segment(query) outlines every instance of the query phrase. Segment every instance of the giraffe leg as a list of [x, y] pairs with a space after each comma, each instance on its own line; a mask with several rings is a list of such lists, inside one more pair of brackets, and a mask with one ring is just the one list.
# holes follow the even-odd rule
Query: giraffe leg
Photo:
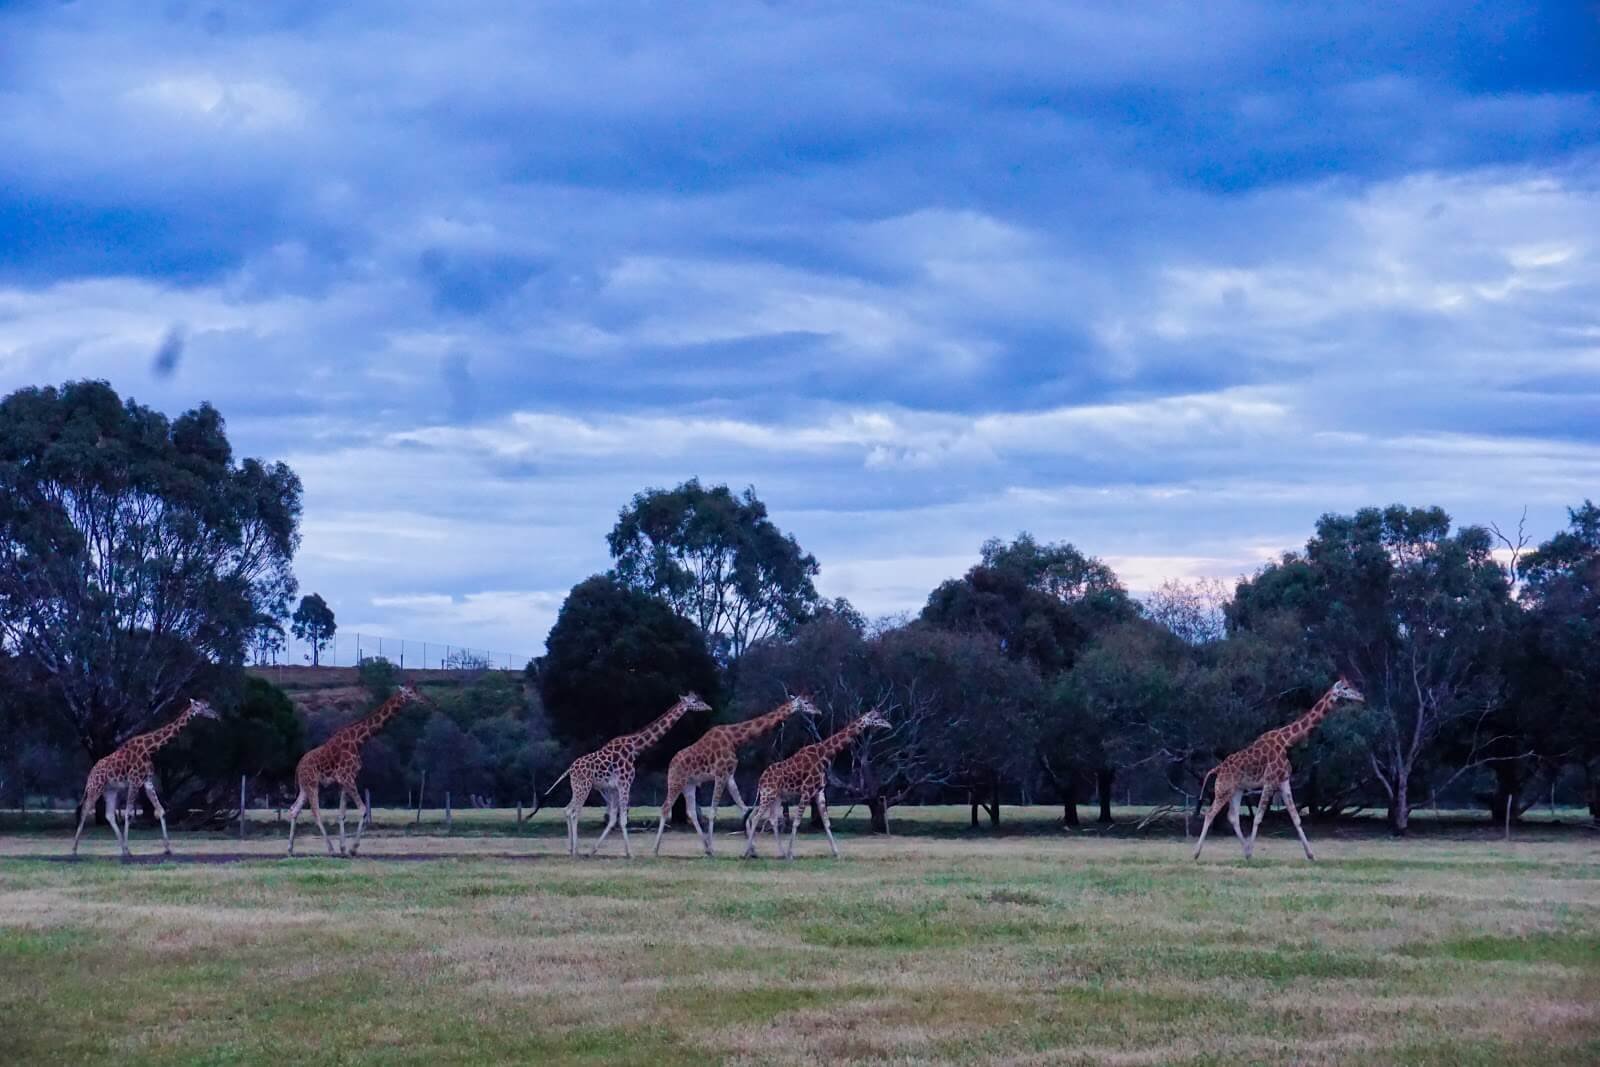
[[1245, 849], [1245, 859], [1251, 859], [1259, 828], [1270, 805], [1271, 801], [1277, 790], [1275, 786], [1269, 785], [1263, 788], [1260, 803], [1256, 810], [1252, 825], [1252, 830]]
[[1231, 825], [1240, 842], [1246, 858], [1249, 858], [1249, 847], [1241, 828], [1239, 814], [1241, 801], [1243, 794], [1242, 788], [1236, 788], [1230, 797], [1228, 809], [1228, 817]]
[[124, 799], [122, 790], [113, 787], [106, 790], [106, 814], [118, 844], [121, 858], [125, 860], [131, 858], [127, 838], [127, 829], [124, 823], [119, 823]]
[[319, 789], [314, 788], [309, 791], [309, 800], [315, 822], [324, 841], [330, 856], [335, 855], [334, 847], [327, 833], [320, 810]]
[[[630, 791], [628, 786], [625, 784], [619, 787], [617, 799], [618, 825], [619, 824], [623, 843], [625, 858], [631, 859], [631, 849], [628, 836], [629, 795]], [[693, 810], [693, 799], [691, 794], [691, 813]]]
[[711, 801], [709, 810], [706, 831], [704, 835], [703, 845], [708, 856], [714, 856], [714, 828], [717, 809], [720, 803], [723, 781], [713, 780]]
[[698, 785], [693, 785], [685, 792], [686, 804], [686, 810], [692, 825], [698, 837], [704, 840], [705, 833], [700, 821], [698, 799], [697, 795]]
[[[352, 798], [359, 815], [355, 839], [349, 850], [349, 854], [352, 858], [356, 855], [361, 843], [363, 831], [370, 814], [370, 810], [354, 785], [350, 784], [343, 787], [345, 794]], [[341, 808], [343, 803], [341, 799]]]
[[799, 824], [804, 810], [804, 800], [798, 801], [790, 818], [790, 831], [788, 841], [787, 859], [791, 860], [795, 859], [795, 842]]
[[616, 824], [617, 818], [615, 807], [615, 795], [609, 788], [603, 786], [601, 790], [602, 796], [606, 803], [607, 811], [607, 822], [589, 855], [591, 858], [597, 854], [599, 848]]
[[93, 787], [86, 787], [79, 823], [74, 837], [71, 854], [75, 857], [78, 853], [80, 839], [87, 821], [93, 813], [95, 804], [103, 793], [103, 789], [97, 789]]
[[346, 843], [346, 806], [347, 798], [342, 786], [338, 793], [338, 807], [337, 818], [339, 834], [339, 853], [342, 857], [347, 854]]
[[307, 800], [307, 790], [302, 786], [288, 813], [289, 823], [287, 855], [294, 856], [294, 837], [298, 818]]
[[1315, 862], [1315, 857], [1303, 831], [1299, 814], [1291, 791], [1289, 782], [1285, 779], [1279, 790], [1282, 796], [1283, 802], [1296, 832], [1300, 839], [1308, 860]]
[[765, 808], [757, 807], [746, 819], [747, 846], [742, 858], [751, 858], [756, 857], [755, 838], [760, 828], [761, 822]]
[[1215, 796], [1213, 802], [1204, 819], [1193, 858], [1197, 861], [1202, 851], [1205, 839], [1214, 819], [1221, 811], [1226, 804], [1226, 800], [1221, 796]]
[[819, 791], [816, 796], [816, 800], [830, 848], [835, 859], [839, 858], [840, 853], [831, 830], [831, 821], [824, 791]]
[[165, 817], [164, 809], [159, 800], [154, 785], [154, 778], [147, 778], [143, 785], [144, 790], [159, 821], [162, 834], [164, 849], [164, 854], [170, 856], [172, 852]]
[[741, 817], [748, 811], [748, 807], [742, 799], [734, 775], [730, 774], [727, 779], [728, 791], [734, 802], [738, 806]]
[[578, 840], [578, 819], [592, 789], [590, 782], [585, 778], [581, 783], [575, 779], [572, 783], [572, 795], [565, 812], [568, 826], [568, 834], [569, 856], [576, 857]]
[[670, 814], [670, 810], [677, 796], [669, 786], [668, 795], [661, 807], [657, 832], [655, 836], [653, 847], [653, 855], [658, 856], [664, 830]]

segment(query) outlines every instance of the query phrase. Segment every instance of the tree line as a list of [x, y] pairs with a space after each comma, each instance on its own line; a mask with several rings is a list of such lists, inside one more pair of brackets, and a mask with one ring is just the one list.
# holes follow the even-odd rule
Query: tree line
[[[895, 804], [961, 800], [976, 823], [1000, 824], [1005, 803], [1055, 801], [1069, 825], [1087, 801], [1109, 822], [1113, 798], [1198, 805], [1201, 776], [1223, 756], [1304, 710], [1339, 672], [1358, 682], [1368, 703], [1329, 718], [1297, 758], [1296, 795], [1317, 819], [1377, 808], [1403, 833], [1416, 806], [1441, 799], [1519, 814], [1547, 796], [1582, 801], [1600, 819], [1600, 510], [1587, 500], [1571, 509], [1567, 527], [1538, 546], [1453, 521], [1441, 508], [1393, 506], [1322, 517], [1305, 545], [1237, 582], [1171, 582], [1141, 600], [1107, 566], [1066, 542], [991, 539], [966, 574], [940, 583], [915, 615], [875, 620], [815, 590], [820, 563], [777, 527], [757, 494], [693, 481], [642, 492], [624, 506], [606, 540], [612, 567], [573, 587], [539, 657], [520, 676], [491, 671], [399, 716], [369, 748], [366, 767], [379, 802], [403, 802], [428, 774], [429, 790], [508, 803], [528, 796], [572, 756], [653, 718], [688, 689], [703, 694], [716, 711], [679, 723], [640, 770], [653, 773], [714, 719], [744, 718], [803, 692], [823, 711], [816, 722], [792, 722], [766, 742], [774, 759], [876, 706], [892, 720], [835, 767], [837, 796], [865, 805], [880, 828]], [[268, 791], [286, 784], [298, 755], [340, 723], [300, 713], [281, 692], [242, 667], [284, 624], [332, 630], [332, 612], [308, 596], [289, 620], [301, 508], [299, 479], [285, 465], [233, 457], [221, 415], [205, 404], [172, 420], [94, 381], [13, 392], [0, 405], [0, 799], [74, 792], [89, 762], [161, 719], [181, 696], [206, 695], [224, 712], [163, 752], [162, 771], [174, 808], [224, 811], [242, 773]], [[398, 680], [394, 666], [375, 659], [360, 670], [374, 703]]]

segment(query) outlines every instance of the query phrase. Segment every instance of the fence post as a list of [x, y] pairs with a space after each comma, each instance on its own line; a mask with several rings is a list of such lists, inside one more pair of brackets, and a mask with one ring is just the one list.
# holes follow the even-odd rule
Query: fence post
[[245, 836], [246, 806], [246, 787], [247, 777], [241, 774], [240, 785], [240, 801], [239, 834], [240, 839], [242, 842]]
[[420, 822], [425, 793], [426, 775], [426, 770], [421, 771], [421, 781], [418, 788], [416, 815], [415, 825], [420, 826]]
[[1507, 795], [1505, 809], [1504, 838], [1508, 843], [1511, 839], [1511, 813], [1514, 796], [1510, 794]]
[[366, 804], [365, 825], [370, 828], [373, 821], [372, 810], [373, 812], [370, 787], [365, 789], [365, 800]]
[[445, 819], [447, 832], [450, 832], [453, 828], [451, 802], [451, 795], [449, 791], [445, 791]]
[[518, 799], [516, 810], [516, 821], [515, 825], [519, 826], [523, 820], [523, 807], [522, 802]]

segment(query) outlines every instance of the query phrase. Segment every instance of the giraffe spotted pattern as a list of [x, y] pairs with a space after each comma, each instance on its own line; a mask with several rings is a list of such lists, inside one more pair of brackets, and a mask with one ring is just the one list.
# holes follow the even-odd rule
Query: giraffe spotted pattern
[[[653, 853], [659, 855], [662, 836], [672, 807], [679, 795], [686, 796], [688, 814], [708, 856], [714, 856], [714, 824], [724, 784], [728, 789], [742, 817], [747, 811], [734, 778], [737, 769], [739, 748], [769, 733], [795, 714], [816, 715], [818, 711], [804, 696], [795, 696], [767, 713], [742, 722], [713, 727], [695, 743], [677, 753], [669, 764], [666, 796], [661, 808]], [[702, 830], [698, 816], [697, 787], [708, 781], [712, 783], [712, 794], [706, 827]]]
[[[193, 718], [218, 718], [216, 711], [205, 701], [191, 700], [189, 706], [173, 721], [153, 731], [133, 737], [112, 753], [94, 764], [87, 779], [79, 823], [73, 840], [72, 855], [76, 856], [85, 825], [101, 795], [106, 796], [106, 816], [116, 836], [123, 859], [129, 857], [128, 834], [136, 793], [143, 788], [160, 823], [165, 855], [172, 853], [164, 812], [155, 790], [153, 754], [171, 740]], [[118, 827], [116, 811], [119, 797], [123, 800], [123, 825]]]
[[[1240, 841], [1246, 859], [1251, 858], [1259, 827], [1275, 793], [1280, 794], [1308, 859], [1314, 861], [1315, 857], [1302, 829], [1300, 817], [1290, 789], [1291, 768], [1287, 754], [1289, 748], [1309, 735], [1339, 702], [1364, 702], [1364, 695], [1343, 677], [1304, 715], [1286, 726], [1267, 732], [1246, 747], [1224, 759], [1207, 777], [1215, 776], [1214, 800], [1205, 817], [1194, 857], [1198, 861], [1208, 831], [1216, 815], [1226, 806], [1230, 823]], [[1249, 838], [1244, 837], [1239, 820], [1239, 807], [1245, 792], [1262, 790]]]

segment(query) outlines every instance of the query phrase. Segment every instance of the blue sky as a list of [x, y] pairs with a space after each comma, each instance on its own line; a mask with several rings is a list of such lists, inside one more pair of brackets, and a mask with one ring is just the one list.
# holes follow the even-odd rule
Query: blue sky
[[568, 587], [606, 565], [604, 534], [633, 491], [690, 477], [752, 485], [823, 566], [820, 587], [875, 614], [917, 609], [934, 583], [969, 566], [983, 538], [1025, 530], [1102, 555], [1139, 591], [1170, 577], [1234, 576], [1305, 540], [1318, 514], [1392, 502], [1445, 505], [1461, 522], [1528, 522], [1543, 537], [1600, 484], [1600, 12], [1592, 2], [1306, 6], [1224, 2], [1205, 4], [336, 5], [0, 3], [0, 389], [92, 375], [172, 412], [209, 398], [223, 411], [240, 451], [289, 460], [307, 484], [301, 583], [333, 602], [343, 628], [535, 653]]

